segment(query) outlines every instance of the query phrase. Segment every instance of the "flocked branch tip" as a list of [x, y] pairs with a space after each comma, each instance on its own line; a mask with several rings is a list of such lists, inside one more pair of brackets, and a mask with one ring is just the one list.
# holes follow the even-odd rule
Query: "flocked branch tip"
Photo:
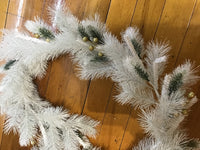
[[17, 60], [11, 60], [7, 62], [4, 67], [5, 70], [9, 70], [11, 66], [13, 66], [16, 61]]
[[169, 95], [168, 93], [169, 97], [173, 92], [175, 92], [181, 87], [183, 83], [182, 78], [183, 80], [183, 74], [182, 73], [178, 73], [174, 75], [173, 75], [171, 80], [170, 81], [168, 89], [169, 91]]
[[43, 27], [44, 28], [39, 28], [39, 33], [40, 37], [47, 39], [54, 39], [55, 37], [55, 35], [49, 30]]
[[136, 73], [143, 79], [147, 81], [149, 81], [149, 77], [148, 73], [143, 70], [140, 66], [141, 65], [136, 65], [135, 68]]
[[132, 43], [137, 54], [140, 59], [141, 59], [142, 45], [141, 47], [140, 43], [138, 43], [136, 39], [131, 39], [131, 43]]

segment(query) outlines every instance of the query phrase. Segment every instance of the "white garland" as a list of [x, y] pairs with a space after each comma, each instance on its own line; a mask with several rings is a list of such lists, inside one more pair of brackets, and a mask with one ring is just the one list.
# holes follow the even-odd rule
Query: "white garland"
[[[80, 22], [67, 10], [63, 3], [63, 7], [58, 10], [50, 9], [52, 23], [60, 31], [56, 34], [51, 27], [38, 18], [33, 21], [27, 21], [25, 25], [28, 30], [33, 33], [38, 34], [40, 29], [44, 28], [54, 33], [55, 38], [49, 42], [41, 39], [32, 38], [28, 33], [21, 33], [14, 31], [4, 31], [4, 34], [0, 49], [0, 60], [16, 60], [13, 65], [6, 69], [6, 65], [1, 67], [1, 72], [6, 74], [1, 83], [0, 90], [0, 104], [1, 112], [6, 114], [5, 132], [12, 130], [19, 133], [20, 137], [19, 141], [21, 146], [26, 146], [35, 142], [40, 143], [31, 149], [50, 150], [73, 150], [80, 149], [80, 145], [85, 149], [91, 150], [99, 149], [91, 144], [86, 136], [94, 137], [96, 133], [95, 127], [98, 123], [85, 116], [71, 115], [61, 107], [54, 107], [46, 101], [39, 97], [36, 87], [32, 80], [37, 77], [42, 77], [45, 73], [48, 61], [54, 59], [63, 54], [70, 53], [73, 57], [73, 61], [79, 64], [79, 72], [78, 76], [82, 79], [91, 79], [103, 77], [111, 77], [113, 81], [118, 83], [120, 94], [116, 96], [116, 100], [123, 104], [130, 104], [142, 110], [140, 118], [141, 125], [149, 135], [146, 139], [142, 140], [138, 146], [133, 150], [186, 150], [199, 149], [199, 144], [198, 140], [188, 139], [179, 126], [187, 114], [188, 109], [197, 101], [197, 98], [192, 96], [190, 100], [185, 96], [187, 90], [185, 86], [192, 85], [197, 78], [189, 61], [175, 69], [172, 73], [165, 76], [161, 86], [158, 82], [161, 82], [160, 77], [163, 73], [167, 59], [166, 55], [169, 50], [168, 46], [162, 43], [158, 43], [150, 42], [145, 49], [143, 40], [137, 28], [129, 27], [122, 35], [123, 42], [121, 42], [115, 37], [108, 32], [104, 24], [100, 23], [97, 16], [92, 20], [87, 19]], [[95, 44], [89, 41], [84, 42], [78, 30], [80, 24], [84, 27], [91, 26], [98, 30], [102, 35], [104, 40], [104, 44]], [[170, 93], [169, 88], [171, 82], [177, 74], [181, 75], [181, 86]], [[106, 57], [106, 61], [92, 61], [99, 52]], [[94, 50], [89, 52], [88, 48], [92, 43], [94, 46]], [[188, 146], [191, 142], [195, 143], [195, 147]], [[140, 53], [136, 51], [139, 44]], [[132, 40], [138, 44], [134, 45]], [[140, 75], [142, 70], [143, 77]]]

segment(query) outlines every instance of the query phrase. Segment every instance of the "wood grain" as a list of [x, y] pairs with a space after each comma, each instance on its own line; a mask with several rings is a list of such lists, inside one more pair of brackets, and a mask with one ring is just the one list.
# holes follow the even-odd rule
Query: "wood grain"
[[[178, 65], [182, 63], [184, 63], [186, 58], [191, 60], [195, 65], [199, 65], [200, 63], [199, 51], [200, 27], [200, 20], [199, 22], [200, 16], [200, 1], [197, 1], [197, 2], [191, 21], [182, 46], [179, 51], [179, 54], [177, 58], [176, 65]], [[200, 126], [200, 121], [198, 113], [199, 115], [200, 113], [200, 103], [198, 100], [198, 103], [193, 106], [191, 112], [187, 118], [186, 121], [185, 125], [184, 125], [188, 130], [190, 137], [194, 137], [199, 138], [200, 136], [199, 128]], [[198, 82], [195, 86], [188, 90], [189, 91], [193, 89], [197, 96], [198, 97], [200, 97], [200, 83]], [[199, 67], [197, 70], [199, 75]]]
[[137, 3], [134, 14], [133, 15], [131, 26], [135, 26], [139, 28], [141, 33], [143, 36], [145, 42], [148, 42], [152, 40], [153, 39], [156, 32], [157, 28], [158, 27], [161, 16], [162, 15], [166, 0], [158, 0], [160, 1], [154, 0], [149, 0], [151, 1], [143, 0], [138, 0]]
[[[6, 13], [8, 8], [8, 4], [9, 0], [0, 0], [0, 12], [2, 12]], [[5, 23], [5, 20], [1, 20], [1, 22]]]
[[181, 4], [177, 1], [171, 0], [167, 0], [165, 4], [165, 5], [157, 31], [155, 35], [155, 40], [159, 39], [159, 41], [164, 41], [169, 42], [170, 46], [171, 46], [169, 62], [169, 66], [168, 71], [172, 70], [173, 67], [171, 65], [175, 64], [176, 59], [183, 40], [185, 35], [188, 28], [189, 22], [191, 18], [192, 14], [196, 1], [197, 0], [192, 0], [190, 1], [186, 0], [182, 0]]
[[22, 17], [29, 19], [34, 19], [35, 16], [40, 16], [43, 8], [43, 5], [44, 1], [42, 0], [10, 0], [9, 4], [9, 8], [8, 11], [11, 15], [12, 14]]
[[120, 32], [124, 31], [127, 27], [129, 27], [131, 22], [133, 13], [135, 8], [136, 2], [136, 0], [123, 0], [123, 3], [121, 3], [121, 1], [116, 0], [112, 0], [111, 2], [109, 11], [106, 23], [107, 26], [110, 31], [119, 38], [120, 38]]
[[[0, 12], [0, 17], [2, 20], [0, 23], [0, 27], [1, 29], [4, 28], [5, 24], [6, 17], [6, 13], [4, 12]], [[0, 32], [0, 37], [2, 36], [2, 32]], [[2, 38], [0, 38], [0, 39], [1, 39]]]

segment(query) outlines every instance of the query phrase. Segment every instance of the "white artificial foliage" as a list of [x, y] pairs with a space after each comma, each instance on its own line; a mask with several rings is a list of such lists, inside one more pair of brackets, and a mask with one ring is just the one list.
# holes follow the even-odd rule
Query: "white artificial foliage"
[[44, 22], [44, 21], [37, 17], [35, 17], [34, 21], [28, 21], [25, 23], [25, 27], [31, 32], [36, 34], [36, 32], [37, 34], [40, 28], [45, 28], [49, 30], [52, 30], [52, 28]]
[[[37, 135], [37, 128], [39, 127], [41, 131], [40, 143], [44, 143], [40, 145], [44, 149], [60, 149], [64, 148], [63, 139], [65, 139], [65, 135], [60, 135], [59, 129], [63, 132], [71, 132], [75, 138], [72, 142], [67, 144], [79, 143], [75, 145], [79, 145], [80, 141], [77, 134], [75, 134], [75, 130], [79, 130], [84, 134], [91, 136], [93, 136], [96, 134], [95, 127], [98, 123], [93, 121], [86, 117], [78, 117], [73, 115], [71, 116], [60, 108], [54, 108], [50, 106], [50, 104], [42, 100], [38, 95], [35, 85], [33, 84], [31, 75], [25, 65], [24, 66], [19, 60], [11, 69], [6, 72], [6, 76], [1, 83], [1, 90], [2, 94], [0, 95], [1, 101], [0, 100], [1, 111], [7, 114], [7, 120], [5, 126], [5, 131], [9, 131], [14, 128], [14, 130], [19, 132], [20, 138], [20, 145], [25, 146], [29, 145], [30, 141], [31, 143]], [[86, 142], [81, 142], [83, 144]]]
[[[149, 137], [151, 138], [146, 138], [141, 141], [137, 147], [133, 148], [133, 150], [182, 150], [184, 149], [180, 146], [181, 141], [185, 139], [185, 135], [183, 135], [178, 133], [173, 137], [165, 137], [165, 141], [161, 141], [160, 139], [156, 139]], [[183, 150], [190, 150], [190, 149], [183, 148], [185, 149]]]
[[77, 18], [72, 15], [69, 9], [67, 9], [67, 6], [63, 3], [59, 5], [59, 8], [55, 8], [57, 7], [56, 2], [55, 5], [52, 9], [50, 6], [49, 11], [49, 15], [51, 16], [50, 19], [53, 25], [53, 27], [57, 27], [60, 31], [65, 31], [67, 30], [73, 32], [77, 32], [78, 24], [79, 22]]
[[[80, 21], [70, 13], [63, 3], [58, 9], [50, 8], [50, 18], [52, 23], [52, 27], [40, 19], [35, 17], [35, 21], [27, 21], [25, 25], [28, 31], [41, 36], [39, 39], [32, 37], [27, 32], [20, 33], [16, 31], [4, 31], [4, 35], [0, 47], [0, 60], [6, 60], [7, 64], [1, 66], [0, 73], [6, 74], [0, 85], [0, 105], [1, 113], [6, 113], [5, 132], [12, 130], [20, 135], [19, 142], [21, 146], [26, 146], [37, 141], [38, 145], [32, 146], [32, 150], [79, 150], [81, 146], [85, 150], [100, 150], [92, 145], [87, 137], [95, 137], [96, 133], [95, 128], [99, 123], [86, 116], [72, 115], [67, 111], [60, 107], [54, 107], [39, 96], [37, 89], [32, 80], [37, 77], [43, 77], [47, 67], [47, 62], [56, 58], [61, 55], [70, 53], [74, 64], [77, 64], [77, 75], [82, 79], [92, 79], [105, 77], [109, 77], [116, 83], [120, 94], [115, 96], [116, 100], [122, 104], [131, 104], [136, 108], [141, 109], [141, 113], [139, 120], [148, 137], [141, 141], [133, 150], [192, 150], [200, 148], [198, 139], [188, 139], [185, 133], [180, 128], [180, 124], [184, 119], [188, 112], [191, 106], [197, 102], [197, 97], [193, 96], [189, 98], [186, 95], [188, 90], [185, 86], [192, 86], [199, 77], [195, 75], [196, 71], [188, 60], [185, 64], [179, 66], [170, 74], [165, 75], [163, 81], [159, 78], [163, 75], [164, 68], [167, 62], [167, 55], [169, 48], [167, 44], [156, 42], [150, 42], [145, 49], [142, 36], [136, 27], [130, 27], [122, 33], [122, 43], [107, 30], [105, 25], [99, 21], [99, 16], [96, 14], [94, 19], [87, 19]], [[44, 29], [53, 34], [53, 38], [46, 42], [40, 30]], [[94, 38], [100, 36], [101, 43], [95, 43]], [[80, 27], [84, 30], [81, 34]], [[88, 48], [93, 45], [93, 50]], [[189, 142], [193, 142], [192, 147]], [[160, 86], [159, 81], [163, 82]], [[90, 39], [84, 40], [85, 37]]]
[[197, 70], [195, 69], [190, 61], [187, 61], [183, 64], [178, 66], [173, 72], [173, 74], [182, 73], [183, 73], [183, 84], [188, 85], [193, 85], [199, 78], [200, 77], [195, 74]]
[[147, 70], [150, 76], [150, 80], [154, 86], [154, 88], [158, 89], [158, 81], [160, 76], [163, 72], [164, 71], [167, 60], [167, 58], [166, 54], [168, 53], [169, 49], [168, 45], [162, 43], [158, 43], [150, 42], [147, 46], [146, 55], [148, 56], [145, 59], [146, 64], [147, 66]]

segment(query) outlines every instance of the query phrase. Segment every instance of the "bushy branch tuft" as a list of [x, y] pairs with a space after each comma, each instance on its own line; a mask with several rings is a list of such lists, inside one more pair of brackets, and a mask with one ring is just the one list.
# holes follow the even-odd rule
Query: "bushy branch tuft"
[[181, 142], [181, 147], [185, 149], [188, 148], [199, 148], [199, 142], [196, 140], [192, 139], [186, 142], [182, 143]]

